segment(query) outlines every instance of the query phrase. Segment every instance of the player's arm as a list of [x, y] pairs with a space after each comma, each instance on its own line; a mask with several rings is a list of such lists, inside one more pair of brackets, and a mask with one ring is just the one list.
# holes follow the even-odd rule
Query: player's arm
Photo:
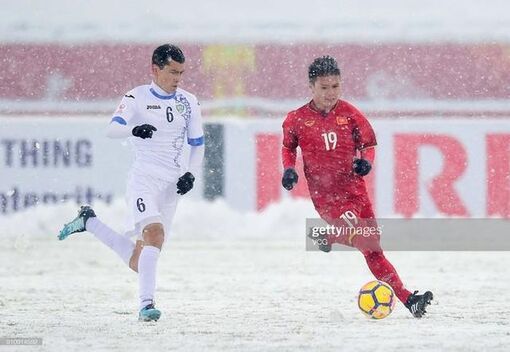
[[283, 144], [281, 152], [284, 170], [290, 168], [294, 168], [295, 166], [296, 161], [297, 157], [297, 149], [293, 148], [290, 148], [284, 145]]
[[282, 160], [284, 171], [282, 178], [282, 185], [286, 190], [291, 190], [298, 181], [298, 176], [295, 170], [295, 166], [297, 154], [298, 139], [294, 131], [292, 122], [292, 118], [290, 114], [289, 114], [284, 121], [282, 128], [283, 128], [283, 143], [281, 151]]
[[367, 148], [360, 151], [360, 154], [361, 158], [368, 161], [372, 164], [374, 163], [376, 151], [375, 153], [375, 146], [371, 146], [373, 147], [367, 147]]
[[157, 130], [154, 126], [147, 124], [133, 126], [132, 121], [136, 111], [135, 95], [131, 92], [130, 92], [124, 96], [119, 106], [113, 115], [106, 133], [107, 137], [112, 138], [126, 138], [132, 136], [138, 137], [144, 139], [152, 137], [153, 132]]
[[357, 174], [361, 176], [365, 176], [371, 171], [372, 167], [375, 157], [375, 147], [369, 147], [360, 151], [360, 158], [354, 159], [353, 164], [353, 171]]
[[362, 113], [356, 110], [354, 117], [355, 124], [354, 133], [354, 138], [356, 146], [360, 153], [360, 157], [353, 160], [353, 171], [360, 176], [365, 176], [371, 171], [375, 156], [375, 147], [377, 144], [375, 133], [371, 125]]
[[192, 104], [192, 114], [188, 126], [188, 136], [187, 141], [190, 146], [190, 150], [188, 166], [188, 171], [180, 177], [177, 183], [177, 193], [183, 195], [192, 189], [194, 184], [195, 179], [194, 175], [198, 174], [203, 162], [204, 154], [205, 153], [204, 136], [200, 106], [196, 100]]

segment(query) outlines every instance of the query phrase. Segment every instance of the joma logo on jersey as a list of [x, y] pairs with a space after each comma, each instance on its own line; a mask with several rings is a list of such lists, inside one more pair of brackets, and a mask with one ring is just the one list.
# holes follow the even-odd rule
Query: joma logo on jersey
[[147, 105], [147, 110], [154, 109], [161, 109], [161, 106], [159, 105]]

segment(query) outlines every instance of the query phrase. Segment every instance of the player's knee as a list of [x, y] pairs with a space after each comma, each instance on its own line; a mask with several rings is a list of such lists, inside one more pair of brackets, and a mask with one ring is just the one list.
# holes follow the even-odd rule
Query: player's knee
[[144, 246], [153, 246], [157, 247], [161, 249], [161, 247], [164, 241], [164, 229], [162, 223], [154, 223], [148, 225], [144, 227], [143, 232]]
[[380, 238], [376, 236], [365, 237], [361, 235], [356, 235], [351, 238], [350, 244], [356, 248], [365, 256], [375, 253], [382, 253], [383, 251], [380, 244]]

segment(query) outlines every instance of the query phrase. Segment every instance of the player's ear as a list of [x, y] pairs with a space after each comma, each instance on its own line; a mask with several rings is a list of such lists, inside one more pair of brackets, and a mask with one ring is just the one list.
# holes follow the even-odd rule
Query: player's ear
[[160, 70], [158, 66], [154, 64], [152, 64], [151, 67], [151, 71], [154, 76], [157, 77]]

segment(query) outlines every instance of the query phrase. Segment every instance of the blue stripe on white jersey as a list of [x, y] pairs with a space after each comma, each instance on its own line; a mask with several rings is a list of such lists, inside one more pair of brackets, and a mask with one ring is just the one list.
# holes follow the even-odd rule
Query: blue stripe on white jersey
[[162, 95], [158, 93], [152, 88], [149, 88], [150, 92], [155, 96], [160, 99], [168, 100], [174, 98], [176, 94], [175, 92], [172, 94], [167, 96], [163, 95]]
[[120, 116], [114, 116], [111, 121], [110, 123], [115, 122], [116, 122], [122, 125], [127, 125], [127, 121], [126, 123], [125, 119]]
[[188, 138], [188, 144], [192, 146], [199, 146], [204, 144], [204, 136], [202, 136], [198, 138]]

